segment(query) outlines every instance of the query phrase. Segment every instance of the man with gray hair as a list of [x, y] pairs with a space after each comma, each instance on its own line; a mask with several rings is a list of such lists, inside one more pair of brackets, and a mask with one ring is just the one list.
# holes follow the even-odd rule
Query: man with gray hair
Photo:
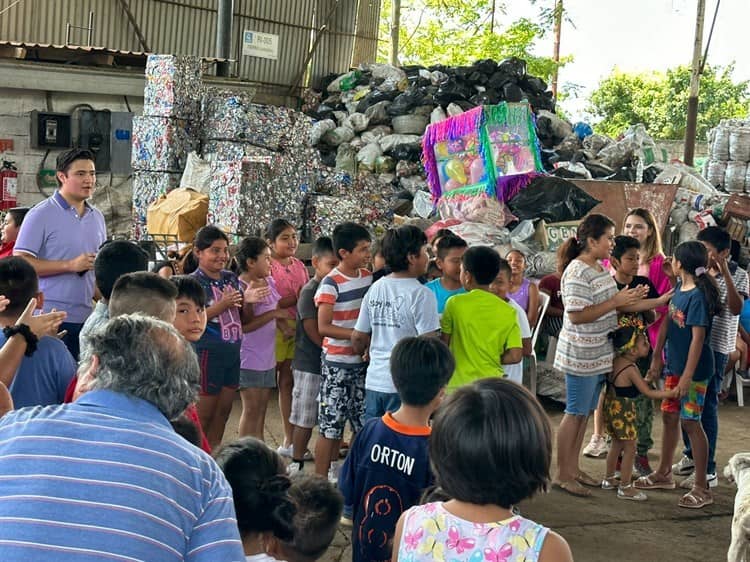
[[111, 559], [115, 560], [204, 561], [240, 561], [244, 558], [234, 513], [232, 491], [212, 458], [177, 435], [168, 423], [196, 399], [200, 372], [195, 352], [170, 324], [140, 315], [126, 315], [114, 319], [89, 337], [90, 346], [79, 367], [80, 382], [89, 390], [75, 402], [58, 406], [19, 409], [0, 418], [0, 546], [3, 562]]

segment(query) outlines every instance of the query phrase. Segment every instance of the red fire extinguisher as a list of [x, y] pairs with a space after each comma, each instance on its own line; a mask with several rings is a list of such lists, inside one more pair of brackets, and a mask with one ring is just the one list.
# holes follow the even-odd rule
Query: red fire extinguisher
[[17, 206], [17, 169], [14, 162], [10, 161], [3, 161], [2, 168], [0, 168], [0, 210], [6, 210]]

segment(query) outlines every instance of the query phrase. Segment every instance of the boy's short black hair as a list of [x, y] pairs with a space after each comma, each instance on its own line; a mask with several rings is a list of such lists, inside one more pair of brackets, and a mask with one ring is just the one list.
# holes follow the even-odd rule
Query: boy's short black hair
[[437, 258], [442, 260], [446, 257], [450, 250], [458, 248], [468, 248], [468, 243], [462, 238], [453, 234], [449, 234], [440, 238], [437, 245]]
[[536, 399], [523, 386], [494, 376], [457, 389], [438, 410], [434, 418], [429, 445], [429, 455], [438, 486], [450, 497], [459, 501], [483, 505], [494, 504], [507, 509], [539, 491], [546, 491], [549, 481], [552, 431], [546, 414]]
[[232, 489], [237, 522], [240, 534], [243, 538], [249, 535], [271, 531], [279, 540], [290, 541], [294, 538], [293, 518], [296, 511], [294, 504], [288, 494], [290, 484], [281, 457], [263, 442], [251, 437], [245, 437], [232, 442], [222, 447], [216, 455], [216, 460]]
[[332, 239], [335, 252], [337, 258], [341, 259], [340, 251], [345, 250], [351, 253], [359, 243], [363, 241], [371, 242], [372, 238], [368, 230], [363, 226], [359, 224], [351, 222], [346, 222], [336, 226], [333, 231]]
[[200, 435], [196, 426], [194, 423], [183, 415], [169, 421], [175, 432], [187, 441], [197, 447], [201, 447], [201, 440]]
[[447, 236], [455, 236], [455, 233], [451, 230], [447, 228], [440, 228], [434, 235], [430, 241], [430, 243], [434, 243], [435, 241]]
[[401, 400], [404, 404], [412, 406], [424, 406], [430, 403], [448, 383], [455, 368], [455, 361], [447, 345], [437, 337], [426, 336], [408, 337], [399, 341], [391, 352], [390, 367], [392, 378]]
[[7, 213], [13, 220], [14, 224], [18, 229], [22, 224], [26, 215], [30, 209], [29, 207], [16, 207], [8, 210]]
[[492, 283], [497, 276], [499, 271], [501, 258], [497, 251], [487, 246], [475, 246], [468, 249], [463, 255], [462, 262], [465, 271], [471, 274], [479, 285], [488, 285]]
[[317, 238], [313, 244], [312, 249], [311, 255], [314, 257], [321, 257], [326, 256], [330, 254], [335, 254], [332, 239], [327, 236], [322, 236]]
[[409, 263], [408, 257], [411, 255], [419, 255], [422, 249], [427, 243], [427, 238], [423, 231], [417, 227], [412, 225], [404, 225], [397, 228], [388, 230], [383, 237], [382, 248], [382, 254], [387, 266], [394, 272], [408, 271]]
[[[56, 163], [56, 172], [61, 172], [66, 175], [73, 163], [78, 160], [88, 160], [95, 161], [94, 153], [89, 150], [81, 148], [74, 148], [61, 153], [57, 156]], [[61, 184], [58, 178], [57, 182], [59, 186]]]
[[146, 270], [148, 266], [148, 254], [135, 243], [124, 240], [116, 240], [105, 243], [98, 252], [94, 263], [94, 268], [96, 284], [100, 292], [105, 299], [109, 299], [115, 283], [120, 276], [129, 273]]
[[111, 319], [121, 315], [139, 313], [169, 321], [167, 312], [171, 309], [173, 315], [177, 290], [174, 283], [154, 273], [143, 271], [123, 275], [115, 282], [108, 305]]
[[710, 226], [699, 231], [696, 237], [698, 241], [710, 244], [719, 252], [726, 250], [731, 249], [731, 235], [724, 229], [717, 226]]
[[31, 264], [22, 257], [11, 257], [0, 260], [0, 294], [10, 301], [3, 313], [5, 315], [19, 315], [23, 312], [31, 298], [35, 298], [39, 291], [39, 286], [37, 273]]
[[181, 275], [177, 276], [172, 276], [169, 280], [175, 285], [177, 292], [176, 299], [184, 298], [190, 300], [199, 307], [204, 308], [206, 307], [206, 295], [199, 281], [190, 275]]
[[311, 562], [320, 558], [327, 550], [335, 536], [343, 509], [344, 498], [338, 489], [326, 479], [314, 474], [297, 473], [292, 479], [288, 493], [297, 508], [293, 519], [294, 537], [292, 541], [281, 543], [285, 559], [297, 562]]
[[512, 276], [512, 269], [509, 264], [509, 262], [505, 259], [501, 258], [499, 264], [498, 275], [497, 273], [496, 278], [501, 272], [505, 272], [509, 277]]
[[617, 235], [614, 240], [614, 246], [611, 255], [614, 258], [619, 261], [625, 253], [632, 249], [639, 250], [641, 246], [640, 242], [634, 237], [622, 235]]

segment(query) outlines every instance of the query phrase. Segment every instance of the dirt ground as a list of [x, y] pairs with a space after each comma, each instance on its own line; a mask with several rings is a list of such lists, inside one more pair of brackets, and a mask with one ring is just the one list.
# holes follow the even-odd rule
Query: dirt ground
[[[524, 516], [552, 528], [569, 541], [576, 562], [660, 562], [673, 559], [685, 562], [720, 562], [725, 560], [729, 542], [735, 488], [721, 474], [728, 459], [736, 452], [749, 451], [748, 424], [750, 420], [750, 407], [739, 408], [734, 400], [720, 406], [720, 433], [717, 457], [720, 485], [714, 489], [715, 504], [700, 510], [691, 510], [677, 507], [680, 491], [650, 491], [646, 502], [630, 502], [617, 500], [613, 491], [594, 490], [592, 498], [576, 498], [556, 489], [521, 504], [520, 508]], [[342, 528], [329, 550], [321, 560], [325, 562], [347, 562], [351, 560], [349, 529]], [[275, 401], [269, 405], [265, 434], [268, 445], [277, 446], [282, 435], [278, 407]], [[597, 478], [604, 475], [604, 459], [583, 459], [582, 468]], [[224, 440], [231, 440], [237, 436], [237, 424], [242, 404], [236, 400]], [[661, 436], [661, 423], [658, 413], [654, 426], [654, 448], [649, 456], [653, 467], [658, 460]], [[543, 401], [554, 428], [558, 427], [563, 407], [551, 401]]]

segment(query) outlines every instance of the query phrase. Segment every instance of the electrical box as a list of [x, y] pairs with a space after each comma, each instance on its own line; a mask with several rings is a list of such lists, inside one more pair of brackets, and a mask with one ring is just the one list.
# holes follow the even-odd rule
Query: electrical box
[[132, 140], [132, 131], [133, 113], [129, 112], [112, 112], [111, 117], [110, 152], [111, 172], [116, 175], [130, 175], [132, 172], [131, 162]]
[[131, 163], [132, 127], [133, 113], [127, 112], [121, 112], [81, 110], [79, 115], [78, 126], [78, 146], [92, 151], [95, 157], [95, 165], [98, 172], [110, 172], [115, 175], [128, 175], [132, 172]]
[[95, 165], [97, 172], [110, 172], [110, 142], [109, 144], [110, 130], [111, 112], [107, 110], [99, 111], [84, 110], [80, 110], [78, 121], [78, 147], [90, 150], [94, 155]]
[[63, 113], [42, 112], [35, 110], [31, 112], [31, 148], [56, 149], [70, 148], [72, 145], [71, 122], [71, 115]]

